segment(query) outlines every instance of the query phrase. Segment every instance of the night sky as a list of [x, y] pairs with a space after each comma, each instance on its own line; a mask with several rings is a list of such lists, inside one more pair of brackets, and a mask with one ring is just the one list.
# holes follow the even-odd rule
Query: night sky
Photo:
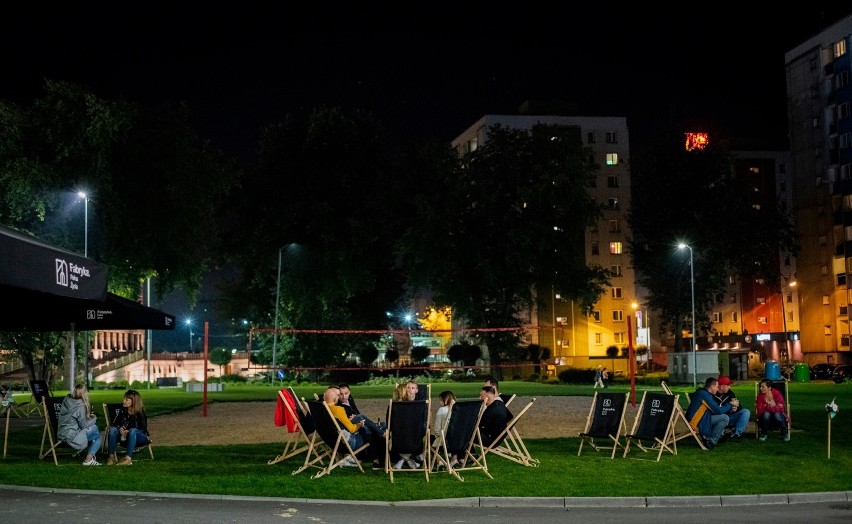
[[[0, 99], [26, 104], [42, 93], [44, 79], [75, 81], [100, 96], [144, 102], [186, 101], [200, 134], [248, 167], [252, 163], [258, 130], [291, 112], [302, 113], [322, 105], [369, 109], [381, 119], [393, 135], [411, 141], [432, 138], [448, 142], [484, 114], [514, 113], [524, 100], [564, 100], [576, 104], [578, 115], [627, 117], [634, 147], [669, 123], [718, 131], [734, 137], [764, 137], [783, 148], [786, 131], [784, 53], [852, 11], [837, 2], [811, 2], [799, 10], [760, 11], [741, 2], [733, 12], [710, 4], [682, 4], [680, 11], [662, 11], [648, 3], [625, 10], [593, 5], [553, 7], [553, 2], [495, 9], [495, 3], [468, 2], [421, 6], [399, 3], [396, 11], [343, 3], [324, 3], [319, 7], [252, 7], [250, 2], [200, 2], [163, 4], [103, 2], [21, 4], [0, 16]], [[163, 307], [181, 322], [186, 318], [186, 305], [172, 303]], [[188, 346], [188, 331], [179, 323], [176, 344]]]
[[458, 2], [441, 9], [399, 4], [401, 11], [334, 3], [317, 8], [250, 7], [251, 2], [225, 3], [196, 2], [176, 7], [93, 2], [28, 5], [2, 17], [2, 72], [0, 98], [26, 103], [41, 91], [44, 78], [76, 81], [103, 97], [122, 97], [145, 102], [182, 100], [188, 103], [200, 132], [234, 157], [250, 160], [259, 128], [292, 112], [307, 111], [322, 104], [373, 110], [393, 133], [415, 140], [433, 137], [447, 142], [485, 113], [514, 113], [523, 101], [556, 99], [574, 102], [580, 115], [627, 116], [633, 139], [640, 141], [662, 121], [716, 129], [732, 135], [765, 135], [783, 139], [786, 119], [783, 53], [852, 10], [838, 2], [812, 2], [802, 11], [767, 12], [739, 5], [734, 12], [707, 5], [683, 4], [683, 12], [658, 12], [636, 8], [623, 10], [585, 5], [582, 10], [566, 7], [533, 7], [494, 10], [494, 3]]

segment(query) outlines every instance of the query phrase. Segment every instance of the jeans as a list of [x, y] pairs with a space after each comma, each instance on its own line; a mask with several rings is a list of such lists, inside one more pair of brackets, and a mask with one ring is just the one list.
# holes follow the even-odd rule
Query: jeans
[[[127, 435], [126, 447], [127, 451], [127, 456], [132, 458], [134, 450], [138, 446], [143, 446], [149, 443], [148, 437], [141, 431], [136, 428], [130, 428]], [[108, 454], [115, 454], [120, 434], [119, 428], [114, 426], [110, 428], [108, 439]]]
[[94, 424], [86, 429], [86, 435], [89, 442], [89, 446], [87, 452], [88, 455], [95, 456], [102, 443], [102, 438], [99, 430], [96, 424]]
[[374, 435], [379, 438], [384, 438], [385, 428], [386, 430], [384, 423], [377, 424], [362, 414], [358, 414], [353, 417], [351, 421], [356, 424], [362, 420], [365, 422], [364, 427], [369, 435]]
[[733, 433], [736, 435], [742, 435], [750, 419], [750, 411], [747, 409], [739, 409], [736, 411], [728, 414], [729, 420], [727, 426], [733, 428]]
[[774, 427], [778, 427], [783, 435], [787, 433], [787, 424], [785, 415], [783, 413], [771, 412], [765, 412], [758, 416], [758, 426], [762, 433], [768, 432], [770, 430]]
[[728, 415], [724, 414], [718, 415], [711, 415], [711, 426], [712, 424], [711, 434], [709, 438], [714, 445], [717, 444], [719, 439], [723, 433], [728, 424], [729, 420]]

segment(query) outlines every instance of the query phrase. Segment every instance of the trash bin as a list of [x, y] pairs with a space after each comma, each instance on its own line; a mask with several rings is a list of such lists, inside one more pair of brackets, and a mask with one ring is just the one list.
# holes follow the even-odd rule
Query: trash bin
[[810, 382], [810, 373], [809, 366], [804, 363], [799, 363], [794, 366], [794, 372], [793, 377], [794, 381], [799, 382]]
[[765, 362], [764, 378], [770, 380], [780, 380], [782, 379], [780, 366], [778, 362], [773, 360], [769, 360]]

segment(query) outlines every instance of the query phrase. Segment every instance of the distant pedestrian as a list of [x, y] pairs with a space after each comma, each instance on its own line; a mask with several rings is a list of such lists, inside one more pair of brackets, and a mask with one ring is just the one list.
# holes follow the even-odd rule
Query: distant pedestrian
[[607, 388], [607, 384], [609, 379], [609, 374], [607, 370], [608, 369], [604, 367], [602, 370], [602, 383], [604, 388]]
[[595, 371], [594, 380], [594, 384], [593, 388], [595, 389], [600, 386], [602, 388], [606, 387], [603, 381], [603, 372], [601, 367], [602, 366], [598, 365]]

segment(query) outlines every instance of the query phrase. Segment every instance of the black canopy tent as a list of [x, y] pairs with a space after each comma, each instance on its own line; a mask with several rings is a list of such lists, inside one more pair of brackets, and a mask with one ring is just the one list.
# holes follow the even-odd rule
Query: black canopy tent
[[62, 250], [41, 242], [34, 238], [0, 226], [0, 298], [5, 312], [0, 314], [0, 331], [71, 331], [69, 379], [74, 377], [75, 346], [73, 332], [84, 330], [139, 329], [173, 330], [175, 326], [174, 316], [107, 292], [107, 266], [74, 253]]

